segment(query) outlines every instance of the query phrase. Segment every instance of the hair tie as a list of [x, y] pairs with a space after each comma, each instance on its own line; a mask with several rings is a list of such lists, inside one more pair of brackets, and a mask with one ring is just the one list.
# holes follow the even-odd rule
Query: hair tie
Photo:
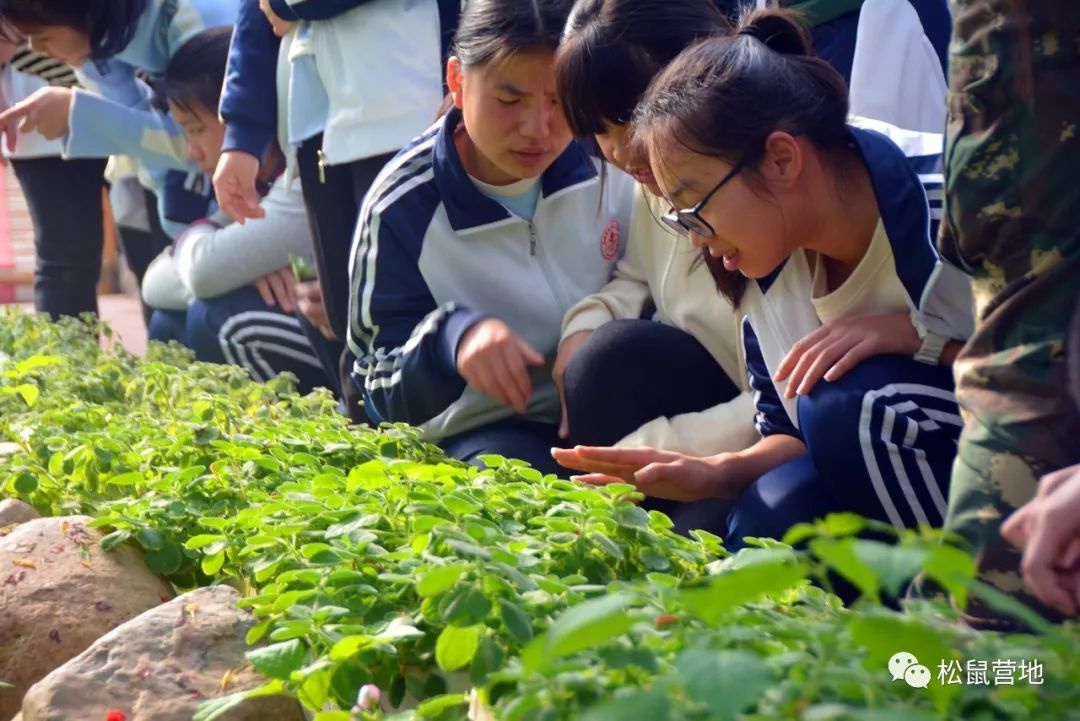
[[751, 37], [763, 41], [759, 32], [759, 28], [753, 25], [745, 25], [737, 30], [737, 35]]

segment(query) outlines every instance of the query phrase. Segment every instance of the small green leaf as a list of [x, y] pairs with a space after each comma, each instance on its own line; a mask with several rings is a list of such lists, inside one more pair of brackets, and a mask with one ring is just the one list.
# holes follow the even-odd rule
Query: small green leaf
[[226, 555], [224, 551], [218, 551], [212, 555], [204, 558], [201, 563], [201, 567], [204, 574], [212, 577], [218, 574], [222, 568], [226, 559]]
[[218, 542], [225, 541], [227, 537], [220, 535], [206, 534], [202, 534], [191, 537], [184, 545], [184, 548], [188, 550], [198, 550], [204, 547]]
[[751, 707], [773, 683], [773, 675], [767, 664], [757, 656], [748, 652], [724, 650], [720, 651], [689, 650], [682, 653], [676, 661], [676, 666], [688, 695], [709, 709], [713, 717], [726, 721], [731, 721], [741, 712]]
[[898, 597], [908, 582], [918, 574], [929, 554], [926, 549], [893, 545], [871, 540], [855, 539], [854, 544], [855, 555], [876, 573], [886, 591], [893, 597]]
[[145, 479], [142, 472], [134, 471], [110, 477], [107, 481], [109, 484], [117, 486], [133, 486], [145, 484]]
[[468, 568], [467, 564], [453, 564], [434, 568], [423, 575], [417, 585], [417, 592], [421, 598], [427, 598], [439, 595], [452, 588]]
[[493, 637], [483, 637], [469, 670], [470, 681], [474, 687], [483, 687], [487, 682], [488, 675], [502, 669], [505, 662], [505, 654], [500, 646], [495, 641]]
[[295, 639], [273, 644], [247, 652], [246, 656], [259, 673], [270, 678], [288, 681], [293, 673], [302, 667], [305, 656], [305, 649], [300, 640]]
[[631, 598], [623, 594], [614, 594], [585, 602], [566, 611], [556, 619], [546, 634], [536, 638], [526, 649], [522, 658], [527, 670], [538, 670], [554, 660], [587, 648], [597, 648], [626, 632], [635, 623], [626, 610]]
[[529, 643], [533, 638], [534, 634], [531, 621], [528, 615], [512, 602], [502, 599], [500, 603], [501, 617], [506, 628], [515, 639], [522, 645]]
[[339, 641], [330, 649], [329, 656], [330, 660], [335, 661], [343, 661], [353, 657], [362, 649], [370, 645], [372, 640], [370, 636], [362, 635], [352, 635], [344, 638]]
[[808, 571], [801, 563], [793, 563], [784, 555], [766, 551], [749, 552], [745, 550], [737, 556], [732, 558], [729, 569], [711, 579], [707, 587], [688, 590], [681, 594], [682, 602], [689, 612], [707, 622], [715, 624], [731, 609], [754, 601], [765, 595], [783, 592], [803, 582]]
[[104, 551], [109, 551], [130, 539], [133, 535], [131, 531], [127, 529], [119, 529], [108, 534], [102, 538], [99, 544]]
[[21, 473], [16, 479], [14, 483], [14, 488], [19, 494], [28, 495], [36, 491], [39, 485], [37, 480], [31, 473]]
[[856, 553], [856, 539], [850, 537], [837, 540], [823, 537], [812, 540], [809, 547], [812, 553], [853, 584], [869, 599], [876, 602], [879, 598], [880, 580], [874, 569], [865, 563]]
[[626, 504], [618, 507], [614, 512], [613, 517], [616, 523], [621, 526], [628, 529], [643, 529], [648, 527], [649, 521], [649, 516], [648, 512], [638, 506]]
[[439, 636], [436, 645], [436, 662], [443, 671], [455, 671], [465, 667], [471, 662], [478, 649], [480, 636], [480, 626], [463, 627], [447, 626]]
[[21, 384], [15, 387], [15, 391], [19, 394], [27, 405], [27, 406], [32, 407], [36, 404], [40, 396], [40, 390], [35, 384]]
[[491, 603], [484, 594], [476, 585], [467, 589], [456, 597], [448, 606], [445, 620], [452, 625], [459, 626], [471, 626], [484, 622], [491, 610]]
[[445, 711], [454, 707], [466, 705], [469, 701], [468, 696], [463, 694], [452, 694], [435, 697], [423, 702], [417, 707], [416, 712], [420, 718], [431, 719], [437, 718]]
[[592, 532], [590, 537], [597, 547], [618, 561], [624, 561], [625, 555], [620, 547], [608, 537], [602, 533], [596, 532]]
[[265, 620], [250, 628], [245, 637], [245, 642], [250, 646], [259, 643], [269, 630], [272, 624], [272, 620]]
[[180, 567], [183, 561], [180, 547], [172, 541], [166, 541], [162, 548], [146, 551], [145, 560], [150, 570], [167, 576], [177, 571]]
[[135, 535], [136, 539], [144, 549], [150, 551], [163, 549], [166, 540], [163, 534], [155, 528], [144, 528], [137, 531]]

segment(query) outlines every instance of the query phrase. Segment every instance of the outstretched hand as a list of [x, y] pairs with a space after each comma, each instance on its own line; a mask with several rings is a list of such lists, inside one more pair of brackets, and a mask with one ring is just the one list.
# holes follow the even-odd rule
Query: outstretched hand
[[571, 479], [595, 485], [606, 485], [612, 483], [630, 483], [647, 496], [685, 502], [697, 501], [712, 497], [737, 497], [727, 480], [727, 463], [730, 453], [707, 457], [695, 457], [673, 452], [644, 447], [634, 448], [596, 447], [578, 446], [570, 449], [552, 449], [553, 458], [566, 468], [584, 472]]
[[67, 134], [69, 129], [69, 116], [75, 92], [69, 88], [47, 87], [38, 90], [23, 100], [13, 105], [0, 113], [0, 130], [5, 134], [8, 151], [14, 151], [18, 133], [36, 132], [50, 140], [61, 138]]
[[456, 360], [457, 370], [470, 386], [521, 413], [525, 412], [533, 392], [529, 368], [543, 366], [545, 362], [544, 357], [534, 349], [505, 323], [497, 318], [487, 318], [477, 323], [465, 333], [459, 343]]
[[870, 357], [891, 354], [914, 356], [922, 345], [909, 315], [905, 313], [873, 316], [855, 316], [824, 325], [797, 342], [777, 368], [773, 379], [777, 384], [787, 380], [784, 396], [790, 400], [797, 395], [808, 395], [820, 379], [835, 381]]

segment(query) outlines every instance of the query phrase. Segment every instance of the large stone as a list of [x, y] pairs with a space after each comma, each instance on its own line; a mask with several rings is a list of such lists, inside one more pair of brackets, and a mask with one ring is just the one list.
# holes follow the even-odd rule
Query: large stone
[[128, 544], [107, 553], [99, 547], [100, 532], [85, 527], [90, 517], [40, 518], [22, 524], [0, 539], [0, 679], [14, 686], [0, 689], [0, 720], [9, 719], [21, 708], [23, 695], [33, 684], [84, 650], [104, 634], [174, 595], [170, 584], [147, 569], [140, 552]]
[[0, 532], [8, 527], [39, 518], [40, 514], [33, 507], [26, 503], [17, 499], [5, 499], [0, 502]]
[[[190, 721], [198, 705], [205, 700], [260, 686], [265, 682], [246, 661], [246, 633], [255, 622], [251, 614], [236, 607], [240, 595], [228, 585], [199, 589], [153, 609], [108, 633], [85, 651], [40, 681], [26, 694], [22, 709], [23, 721], [69, 721], [73, 719], [103, 720], [111, 708], [124, 712], [127, 721]], [[302, 721], [305, 717], [297, 701], [277, 695], [248, 700], [219, 717], [228, 721]]]

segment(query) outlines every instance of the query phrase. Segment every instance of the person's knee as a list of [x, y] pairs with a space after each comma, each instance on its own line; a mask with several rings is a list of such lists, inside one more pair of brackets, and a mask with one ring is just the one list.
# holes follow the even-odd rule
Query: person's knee
[[186, 320], [182, 320], [184, 314], [180, 312], [173, 312], [161, 310], [154, 310], [148, 324], [148, 340], [164, 342], [175, 341], [186, 345]]
[[187, 315], [186, 329], [189, 346], [194, 350], [198, 360], [219, 363], [227, 361], [222, 351], [221, 336], [221, 325], [216, 318], [213, 306], [213, 301], [199, 299], [189, 305]]
[[608, 403], [616, 392], [623, 393], [637, 384], [627, 375], [646, 365], [641, 362], [641, 340], [643, 334], [637, 331], [641, 324], [652, 322], [633, 320], [616, 320], [607, 323], [595, 330], [574, 356], [565, 370], [564, 383], [569, 411], [589, 413], [597, 403]]
[[809, 395], [799, 397], [797, 406], [800, 430], [809, 449], [815, 457], [834, 454], [840, 440], [856, 441], [874, 403], [897, 394], [894, 384], [920, 380], [910, 376], [921, 369], [908, 367], [916, 363], [911, 359], [894, 356], [879, 356], [867, 359], [834, 381], [820, 380]]

